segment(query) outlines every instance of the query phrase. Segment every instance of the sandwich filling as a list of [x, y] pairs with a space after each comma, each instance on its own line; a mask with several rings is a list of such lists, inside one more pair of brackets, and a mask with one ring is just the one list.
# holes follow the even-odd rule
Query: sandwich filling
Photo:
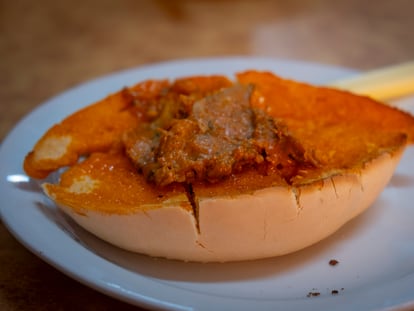
[[147, 180], [159, 186], [165, 186], [174, 182], [187, 183], [198, 181], [217, 182], [246, 169], [254, 169], [264, 175], [278, 174], [289, 183], [293, 177], [297, 177], [303, 171], [316, 166], [316, 162], [305, 153], [304, 149], [288, 132], [281, 122], [269, 116], [263, 110], [251, 107], [250, 100], [253, 89], [252, 85], [235, 84], [196, 99], [182, 95], [165, 101], [156, 117], [147, 122], [143, 122], [135, 129], [126, 133], [123, 140], [128, 156]]

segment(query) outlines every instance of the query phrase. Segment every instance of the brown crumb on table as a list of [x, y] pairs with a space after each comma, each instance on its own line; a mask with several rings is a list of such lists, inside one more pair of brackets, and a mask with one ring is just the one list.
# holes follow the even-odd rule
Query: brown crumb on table
[[[315, 290], [318, 290], [315, 288], [313, 288], [312, 291], [311, 291], [305, 296], [308, 297], [317, 297], [321, 295], [321, 293]], [[339, 295], [340, 291], [344, 291], [344, 290], [343, 286], [340, 290], [334, 289], [332, 289], [330, 293], [334, 296]], [[330, 290], [328, 289], [327, 289], [328, 291]]]
[[329, 262], [329, 265], [334, 266], [336, 266], [339, 262], [339, 261], [335, 259], [331, 259]]
[[318, 292], [309, 292], [307, 295], [307, 297], [313, 297], [320, 296], [320, 293]]

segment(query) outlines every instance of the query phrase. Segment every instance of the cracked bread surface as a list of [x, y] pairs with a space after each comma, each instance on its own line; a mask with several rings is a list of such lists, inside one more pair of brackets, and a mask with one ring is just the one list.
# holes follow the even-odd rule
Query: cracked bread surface
[[[313, 244], [329, 235], [370, 206], [389, 180], [406, 145], [414, 141], [414, 119], [410, 115], [367, 98], [340, 91], [315, 87], [279, 78], [269, 73], [250, 71], [237, 75], [238, 82], [256, 85], [251, 102], [272, 116], [285, 122], [289, 131], [321, 165], [317, 168], [304, 172], [289, 185], [278, 174], [262, 175], [253, 170], [246, 170], [239, 174], [234, 174], [222, 182], [212, 184], [200, 182], [191, 183], [191, 193], [188, 186], [177, 183], [165, 188], [157, 188], [147, 182], [123, 153], [121, 137], [125, 131], [136, 126], [142, 116], [141, 107], [154, 104], [163, 93], [163, 89], [171, 85], [163, 80], [142, 83], [113, 95], [69, 117], [45, 134], [25, 160], [25, 169], [30, 176], [42, 178], [60, 166], [69, 166], [56, 184], [44, 183], [45, 193], [80, 225], [108, 242], [126, 249], [155, 256], [194, 261], [228, 261], [254, 259], [286, 254]], [[171, 84], [177, 88], [190, 93], [199, 90], [196, 83], [207, 83], [203, 79], [187, 78]], [[210, 85], [228, 86], [228, 80], [221, 78], [219, 82], [209, 81]], [[84, 129], [93, 116], [95, 123], [103, 125]], [[98, 140], [92, 144], [82, 140], [84, 130], [90, 140]], [[130, 100], [132, 89], [138, 101], [138, 105]], [[112, 118], [110, 123], [107, 115], [110, 110]], [[85, 156], [84, 160], [78, 162], [80, 156]], [[103, 110], [98, 115], [94, 109]], [[71, 140], [80, 140], [75, 145]]]

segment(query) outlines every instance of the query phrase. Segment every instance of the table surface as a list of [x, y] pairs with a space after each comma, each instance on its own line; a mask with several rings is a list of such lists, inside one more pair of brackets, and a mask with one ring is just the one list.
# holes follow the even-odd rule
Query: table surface
[[[93, 78], [128, 68], [161, 61], [187, 58], [238, 55], [251, 55], [302, 60], [361, 69], [370, 69], [414, 59], [414, 0], [381, 0], [373, 1], [345, 0], [341, 1], [315, 0], [272, 1], [268, 0], [245, 1], [237, 0], [158, 0], [150, 1], [128, 0], [113, 1], [109, 0], [33, 1], [16, 0], [12, 1], [0, 0], [0, 142], [18, 120], [47, 99], [69, 88]], [[131, 306], [103, 295], [69, 278], [36, 257], [15, 240], [0, 221], [0, 310], [137, 310]]]

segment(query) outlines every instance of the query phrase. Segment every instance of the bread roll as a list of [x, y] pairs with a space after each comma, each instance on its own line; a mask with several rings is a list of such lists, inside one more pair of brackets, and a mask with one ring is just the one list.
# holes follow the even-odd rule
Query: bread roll
[[[253, 167], [248, 167], [213, 183], [200, 180], [192, 180], [160, 187], [146, 180], [125, 152], [122, 138], [124, 134], [144, 121], [152, 107], [156, 110], [167, 89], [175, 94], [197, 99], [231, 86], [233, 82], [225, 77], [193, 77], [180, 79], [171, 83], [164, 81], [147, 81], [115, 94], [70, 116], [45, 134], [26, 158], [24, 166], [30, 177], [41, 178], [62, 167], [68, 167], [61, 175], [58, 183], [44, 183], [43, 190], [60, 208], [80, 225], [100, 238], [124, 249], [153, 256], [189, 261], [218, 262], [249, 260], [287, 254], [309, 246], [327, 237], [370, 206], [388, 183], [406, 146], [414, 141], [414, 119], [411, 115], [368, 98], [337, 90], [317, 87], [280, 78], [271, 73], [248, 71], [237, 75], [237, 83], [255, 86], [250, 99], [251, 105], [264, 111], [273, 118], [283, 121], [289, 134], [303, 146], [305, 155], [314, 158], [318, 165], [302, 171], [288, 180], [275, 171], [264, 174]], [[131, 93], [138, 105], [131, 104]], [[91, 121], [94, 125], [86, 128]]]

